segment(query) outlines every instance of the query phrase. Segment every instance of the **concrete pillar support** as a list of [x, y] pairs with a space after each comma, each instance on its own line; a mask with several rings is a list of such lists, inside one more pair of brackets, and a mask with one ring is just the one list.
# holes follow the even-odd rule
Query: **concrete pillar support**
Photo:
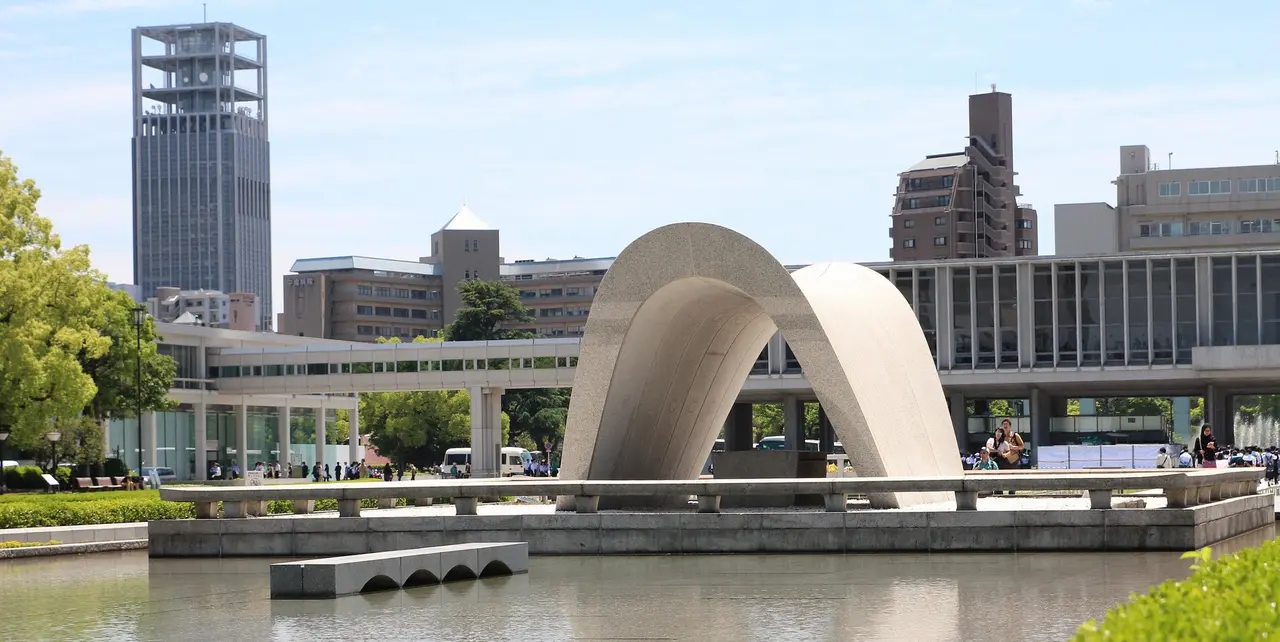
[[246, 401], [242, 399], [241, 403], [235, 407], [236, 415], [236, 420], [237, 442], [236, 446], [237, 454], [237, 460], [242, 478], [249, 469], [248, 448], [248, 430], [247, 405]]
[[1174, 438], [1177, 443], [1186, 444], [1191, 444], [1194, 438], [1194, 432], [1191, 427], [1190, 418], [1191, 399], [1187, 397], [1172, 397], [1171, 404]]
[[471, 468], [472, 478], [496, 478], [501, 476], [500, 459], [500, 452], [502, 445], [501, 398], [503, 388], [494, 388], [472, 387], [470, 391], [471, 449]]
[[[1211, 424], [1220, 448], [1233, 444], [1234, 432], [1232, 406], [1232, 397], [1220, 387], [1215, 385], [1209, 385], [1205, 395], [1205, 408], [1204, 412], [1205, 422]], [[1199, 428], [1194, 433], [1199, 435]]]
[[784, 398], [783, 407], [785, 450], [805, 450], [803, 404], [797, 397], [789, 396]]
[[287, 403], [279, 408], [278, 427], [278, 447], [279, 455], [278, 460], [283, 468], [287, 468], [287, 464], [291, 462], [291, 443], [292, 433], [291, 429], [292, 411], [291, 407]]
[[967, 420], [966, 399], [964, 394], [960, 393], [951, 393], [947, 398], [956, 439], [959, 446], [962, 451], [969, 451], [967, 425]]
[[357, 402], [357, 406], [349, 411], [348, 458], [350, 462], [357, 462], [363, 459], [360, 441], [359, 410]]
[[753, 445], [753, 404], [739, 402], [733, 404], [725, 429], [725, 449], [730, 452], [745, 451], [751, 450]]
[[196, 454], [194, 465], [194, 475], [196, 480], [203, 481], [207, 480], [209, 466], [206, 446], [207, 440], [207, 404], [203, 402], [193, 404], [194, 422], [195, 426], [194, 443]]
[[154, 467], [159, 466], [158, 452], [157, 417], [155, 412], [145, 412], [143, 416], [144, 465], [148, 467]]
[[[1032, 465], [1038, 465], [1037, 446], [1050, 445], [1050, 428], [1056, 399], [1052, 399], [1043, 391], [1037, 388], [1032, 388], [1030, 400], [1031, 412], [1031, 435], [1026, 440]], [[1065, 416], [1065, 406], [1062, 412]]]
[[327, 442], [327, 407], [323, 401], [315, 412], [315, 448], [316, 452], [315, 457], [315, 464], [323, 470], [323, 466], [326, 462], [325, 451], [325, 446]]
[[834, 429], [824, 409], [819, 405], [818, 411], [820, 451], [824, 453], [833, 453], [835, 450], [834, 445], [836, 440]]

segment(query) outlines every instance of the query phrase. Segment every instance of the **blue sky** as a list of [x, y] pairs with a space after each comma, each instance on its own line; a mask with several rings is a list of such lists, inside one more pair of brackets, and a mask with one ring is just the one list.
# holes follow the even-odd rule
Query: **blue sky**
[[[510, 259], [615, 255], [632, 239], [655, 226], [681, 220], [703, 220], [730, 226], [755, 238], [784, 262], [887, 260], [889, 216], [897, 173], [927, 154], [958, 150], [967, 125], [966, 95], [994, 83], [1014, 96], [1016, 165], [1025, 200], [1041, 210], [1043, 252], [1051, 251], [1053, 203], [1110, 200], [1120, 144], [1147, 144], [1162, 164], [1170, 151], [1177, 167], [1272, 163], [1280, 140], [1272, 134], [1280, 89], [1272, 28], [1280, 22], [1280, 4], [1081, 0], [856, 2], [492, 2], [216, 0], [208, 3], [210, 20], [231, 21], [268, 36], [273, 188], [274, 272], [281, 275], [297, 257], [351, 254], [413, 259], [428, 253], [428, 237], [463, 201], [503, 233], [503, 255]], [[167, 0], [0, 0], [0, 146], [44, 191], [43, 209], [68, 242], [91, 244], [97, 266], [113, 280], [132, 282], [130, 211], [130, 28], [200, 21], [202, 3]]]

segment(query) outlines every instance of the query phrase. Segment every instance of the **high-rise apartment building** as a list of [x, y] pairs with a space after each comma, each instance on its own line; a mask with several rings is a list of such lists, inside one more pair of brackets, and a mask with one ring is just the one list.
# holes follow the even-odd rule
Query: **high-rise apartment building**
[[991, 92], [969, 96], [969, 132], [967, 144], [963, 150], [929, 156], [900, 174], [891, 220], [892, 260], [900, 261], [1034, 255], [1038, 253], [1036, 212], [1030, 205], [1017, 203], [1021, 192], [1014, 181], [1012, 100], [1010, 94], [995, 91], [994, 86]]
[[1144, 145], [1130, 145], [1119, 148], [1120, 174], [1113, 182], [1117, 189], [1116, 207], [1100, 202], [1055, 205], [1055, 254], [1069, 256], [1148, 251], [1247, 249], [1280, 245], [1280, 163], [1260, 165], [1206, 168], [1171, 169], [1152, 162], [1150, 150]]
[[270, 329], [272, 302], [269, 147], [268, 143], [266, 37], [229, 23], [196, 24], [137, 28], [133, 30], [133, 205], [135, 282], [145, 294], [167, 287], [254, 293], [260, 298], [258, 328]]
[[499, 280], [515, 287], [533, 320], [513, 327], [545, 337], [582, 336], [594, 291], [614, 259], [608, 258], [505, 262], [500, 255], [500, 232], [476, 216], [465, 204], [446, 224], [431, 236], [431, 254], [416, 261], [350, 256], [298, 259], [284, 278], [284, 303], [277, 327], [283, 334], [357, 341], [373, 341], [380, 337], [436, 337], [462, 306], [457, 287], [467, 280]]

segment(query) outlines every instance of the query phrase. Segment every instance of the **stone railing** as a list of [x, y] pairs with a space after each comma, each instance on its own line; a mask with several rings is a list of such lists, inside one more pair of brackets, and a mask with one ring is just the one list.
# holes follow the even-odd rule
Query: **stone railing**
[[976, 510], [978, 494], [1005, 491], [1063, 491], [1088, 494], [1092, 509], [1109, 509], [1114, 491], [1162, 489], [1170, 508], [1182, 508], [1257, 493], [1263, 468], [1109, 472], [1069, 471], [1046, 473], [1035, 471], [974, 473], [951, 477], [704, 480], [438, 480], [380, 483], [301, 484], [254, 487], [164, 487], [160, 492], [162, 499], [195, 503], [197, 519], [217, 518], [219, 501], [225, 518], [266, 515], [268, 500], [290, 500], [296, 514], [312, 513], [317, 499], [336, 499], [340, 517], [359, 517], [361, 500], [377, 499], [380, 506], [391, 507], [402, 497], [416, 504], [428, 504], [434, 498], [450, 498], [458, 515], [475, 515], [481, 498], [505, 496], [572, 496], [577, 513], [596, 513], [601, 496], [697, 497], [698, 513], [718, 513], [722, 496], [783, 495], [822, 495], [826, 512], [846, 512], [848, 496], [883, 493], [954, 492], [958, 511]]

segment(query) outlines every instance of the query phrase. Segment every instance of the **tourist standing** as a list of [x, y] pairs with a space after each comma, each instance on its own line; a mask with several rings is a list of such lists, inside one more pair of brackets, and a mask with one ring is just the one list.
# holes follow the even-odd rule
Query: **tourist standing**
[[1197, 437], [1194, 448], [1197, 458], [1203, 467], [1208, 468], [1217, 468], [1217, 460], [1218, 448], [1211, 424], [1203, 424], [1200, 436]]
[[997, 428], [992, 437], [987, 440], [985, 450], [996, 461], [998, 468], [1005, 468], [1004, 461], [1004, 455], [1009, 451], [1010, 447], [1003, 425]]
[[978, 459], [973, 465], [973, 470], [998, 470], [998, 466], [994, 460], [990, 456], [987, 450], [983, 449], [979, 454]]

